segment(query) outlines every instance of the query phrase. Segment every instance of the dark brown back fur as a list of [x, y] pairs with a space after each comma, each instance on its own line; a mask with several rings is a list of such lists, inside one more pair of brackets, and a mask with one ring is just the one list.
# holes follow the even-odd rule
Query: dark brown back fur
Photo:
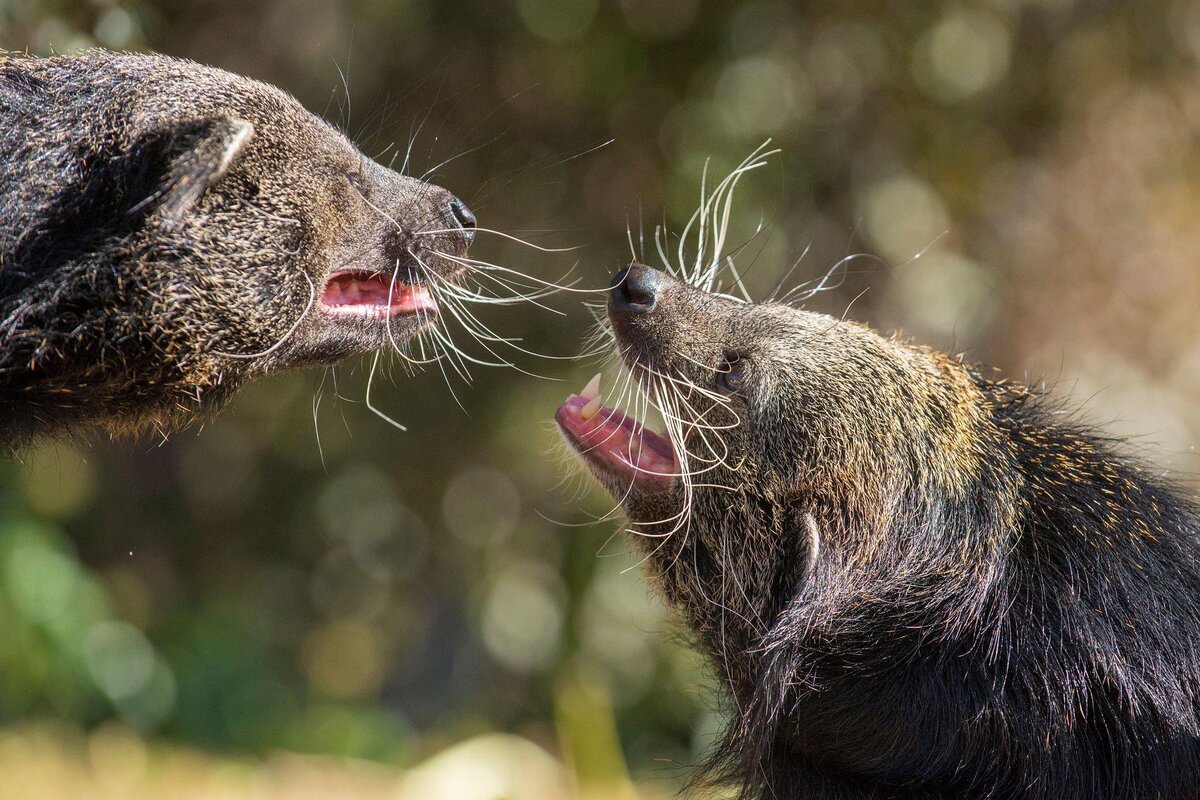
[[[1121, 446], [1060, 413], [1042, 397], [934, 351], [877, 335], [861, 326], [777, 304], [739, 304], [659, 274], [653, 308], [635, 313], [609, 303], [617, 349], [642, 384], [682, 397], [691, 428], [684, 442], [694, 463], [712, 464], [689, 493], [681, 480], [665, 493], [608, 486], [624, 506], [652, 578], [698, 639], [729, 692], [733, 723], [706, 774], [742, 784], [744, 796], [760, 798], [1195, 798], [1200, 786], [1200, 515], [1193, 499], [1128, 456]], [[734, 359], [744, 379], [735, 392], [722, 388], [722, 366]], [[690, 500], [687, 524], [656, 522], [671, 518]]]

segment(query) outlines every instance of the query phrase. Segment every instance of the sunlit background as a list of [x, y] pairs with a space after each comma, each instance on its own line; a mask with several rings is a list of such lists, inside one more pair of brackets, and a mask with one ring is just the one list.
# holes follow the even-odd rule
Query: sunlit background
[[[808, 308], [861, 320], [998, 366], [1010, 377], [1052, 385], [1072, 409], [1126, 437], [1152, 461], [1194, 487], [1200, 408], [1200, 2], [988, 0], [942, 3], [665, 0], [148, 0], [144, 2], [0, 0], [0, 46], [45, 54], [94, 47], [164, 51], [259, 78], [287, 89], [385, 163], [412, 148], [409, 166], [465, 198], [484, 226], [569, 252], [546, 253], [483, 232], [472, 255], [549, 279], [571, 272], [579, 288], [601, 287], [644, 241], [647, 260], [656, 223], [678, 232], [698, 203], [702, 171], [720, 177], [766, 139], [783, 150], [739, 188], [729, 242], [758, 297], [832, 274]], [[365, 408], [366, 363], [272, 379], [248, 390], [213, 423], [160, 440], [45, 445], [0, 468], [0, 765], [7, 798], [423, 798], [465, 800], [667, 797], [676, 790], [720, 725], [720, 708], [703, 666], [646, 586], [613, 521], [592, 524], [610, 505], [570, 471], [549, 420], [558, 402], [599, 367], [497, 350], [525, 370], [472, 368], [472, 384], [433, 368], [411, 379], [397, 366], [372, 388], [372, 403], [409, 430], [402, 432]], [[556, 357], [578, 353], [590, 321], [575, 294], [551, 302], [562, 315], [531, 306], [481, 309], [481, 317], [525, 348]]]

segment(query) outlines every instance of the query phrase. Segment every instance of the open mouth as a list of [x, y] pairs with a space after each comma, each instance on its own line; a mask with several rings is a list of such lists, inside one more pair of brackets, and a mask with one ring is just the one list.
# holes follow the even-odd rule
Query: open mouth
[[604, 406], [599, 397], [599, 374], [578, 394], [571, 394], [556, 412], [555, 419], [567, 440], [580, 456], [627, 488], [635, 487], [649, 491], [663, 491], [671, 487], [679, 475], [679, 466], [671, 440], [664, 434], [659, 434], [645, 428], [644, 424], [621, 410]]
[[334, 315], [374, 318], [383, 318], [413, 313], [432, 314], [437, 312], [436, 302], [426, 287], [395, 282], [383, 273], [362, 271], [344, 271], [333, 274], [326, 283], [321, 298], [321, 310]]

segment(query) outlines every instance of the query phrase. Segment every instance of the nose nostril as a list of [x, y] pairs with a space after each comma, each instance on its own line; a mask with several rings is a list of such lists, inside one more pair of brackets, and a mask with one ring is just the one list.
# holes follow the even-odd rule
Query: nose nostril
[[611, 284], [611, 300], [617, 307], [629, 312], [643, 313], [653, 308], [657, 299], [656, 294], [659, 287], [658, 273], [651, 268], [638, 264], [634, 264], [618, 272]]
[[449, 203], [451, 213], [454, 219], [461, 228], [466, 232], [469, 240], [473, 235], [473, 230], [477, 225], [477, 220], [474, 214], [462, 201], [457, 198], [452, 198]]
[[610, 284], [610, 289], [616, 289], [621, 286], [622, 286], [629, 272], [629, 268], [626, 267], [619, 270], [614, 276]]

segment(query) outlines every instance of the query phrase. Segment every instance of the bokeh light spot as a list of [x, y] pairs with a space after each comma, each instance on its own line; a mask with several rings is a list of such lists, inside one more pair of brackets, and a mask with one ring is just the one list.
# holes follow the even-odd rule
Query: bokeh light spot
[[863, 216], [866, 232], [885, 257], [896, 263], [906, 262], [932, 245], [950, 226], [949, 214], [941, 197], [930, 185], [914, 177], [898, 176], [882, 180], [869, 188], [862, 205]]
[[626, 570], [618, 559], [606, 559], [599, 567], [586, 593], [578, 615], [578, 625], [584, 653], [590, 660], [599, 664], [613, 677], [612, 683], [615, 700], [624, 705], [639, 699], [653, 679], [656, 666], [656, 653], [663, 631], [664, 609], [661, 602], [651, 594], [640, 577]]
[[6, 588], [10, 597], [27, 617], [43, 623], [50, 623], [68, 612], [79, 591], [81, 580], [80, 566], [74, 558], [52, 547], [40, 537], [29, 537], [27, 541], [4, 555], [3, 570]]
[[897, 285], [900, 300], [909, 316], [934, 335], [952, 338], [958, 330], [969, 331], [972, 337], [982, 337], [994, 310], [995, 292], [984, 269], [977, 263], [959, 254], [933, 252], [907, 264], [897, 272]]
[[93, 32], [97, 40], [106, 47], [114, 49], [120, 49], [129, 46], [137, 33], [137, 22], [129, 11], [120, 7], [113, 7], [103, 12], [96, 21]]
[[994, 15], [981, 11], [955, 10], [942, 18], [917, 45], [914, 62], [914, 76], [921, 87], [931, 95], [939, 99], [952, 102], [968, 98], [996, 85], [1008, 72], [1011, 46], [1011, 34], [1003, 21]]
[[443, 500], [443, 513], [446, 524], [455, 535], [465, 542], [476, 545], [485, 545], [499, 543], [509, 538], [519, 522], [521, 505], [521, 499], [517, 489], [510, 478], [498, 470], [483, 465], [462, 470], [448, 485]]
[[747, 57], [732, 64], [724, 70], [717, 83], [713, 101], [719, 118], [731, 134], [742, 136], [777, 134], [795, 127], [811, 115], [815, 100], [812, 86], [802, 67], [791, 59], [776, 55], [761, 55]]
[[89, 672], [96, 684], [108, 697], [119, 702], [132, 697], [149, 685], [155, 666], [155, 654], [152, 646], [139, 629], [121, 621], [109, 620], [96, 623], [87, 631], [84, 643], [84, 654]]
[[481, 625], [483, 640], [488, 650], [498, 661], [519, 672], [530, 672], [549, 666], [559, 651], [563, 617], [561, 588], [556, 577], [533, 565], [517, 565], [505, 569], [494, 582], [486, 602]]

